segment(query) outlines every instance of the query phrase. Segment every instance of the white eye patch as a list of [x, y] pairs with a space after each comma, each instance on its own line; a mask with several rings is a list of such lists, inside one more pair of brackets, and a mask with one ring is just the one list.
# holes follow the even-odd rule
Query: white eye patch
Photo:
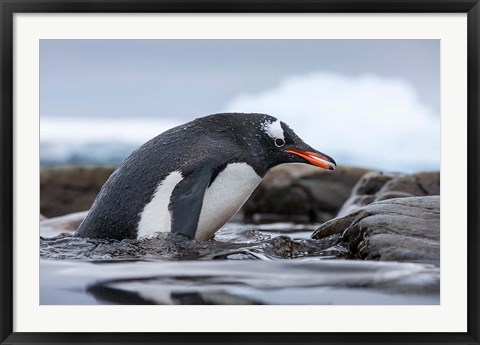
[[262, 125], [262, 129], [273, 139], [281, 139], [285, 141], [283, 127], [282, 129], [280, 120], [277, 120], [273, 122], [269, 122], [267, 119]]

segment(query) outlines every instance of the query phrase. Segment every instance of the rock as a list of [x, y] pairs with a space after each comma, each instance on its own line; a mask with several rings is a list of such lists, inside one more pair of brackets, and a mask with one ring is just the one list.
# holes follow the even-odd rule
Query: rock
[[439, 264], [440, 254], [440, 196], [422, 196], [420, 197], [407, 197], [383, 200], [374, 202], [342, 217], [333, 219], [323, 224], [313, 233], [312, 238], [317, 239], [324, 239], [331, 236], [337, 236], [338, 240], [336, 245], [348, 247], [350, 254], [350, 258], [392, 261], [403, 261]]
[[73, 233], [78, 227], [85, 218], [88, 212], [89, 211], [83, 211], [57, 217], [46, 219], [40, 222], [40, 236], [43, 238], [52, 238], [64, 233]]
[[417, 196], [440, 195], [440, 172], [423, 172], [409, 175], [398, 173], [391, 173], [372, 171], [365, 174], [358, 182], [353, 189], [350, 197], [345, 202], [335, 217], [342, 217], [371, 203], [377, 201], [386, 200], [396, 198]]
[[440, 172], [421, 172], [412, 175], [419, 184], [424, 192], [428, 195], [440, 195]]
[[98, 166], [94, 167], [76, 166], [64, 166], [58, 167], [42, 168], [40, 175], [40, 213], [47, 217], [53, 217], [89, 209], [102, 186], [114, 170], [114, 168], [109, 166]]
[[[313, 217], [312, 213], [314, 212], [312, 208], [313, 201], [307, 190], [297, 185], [290, 185], [289, 187], [283, 188], [274, 188], [263, 191], [263, 195], [256, 200], [255, 207], [255, 212], [252, 211], [248, 205], [245, 206], [246, 213], [245, 211], [246, 218], [255, 221], [287, 221], [307, 222]], [[250, 219], [250, 213], [255, 213]], [[284, 196], [288, 194], [288, 198]], [[261, 213], [257, 211], [261, 209]]]
[[340, 166], [334, 171], [323, 170], [315, 167], [301, 164], [284, 165], [273, 168], [265, 177], [261, 184], [255, 191], [242, 209], [245, 221], [250, 222], [275, 221], [291, 221], [307, 223], [322, 222], [333, 218], [350, 195], [353, 187], [362, 176], [370, 170], [365, 169]]

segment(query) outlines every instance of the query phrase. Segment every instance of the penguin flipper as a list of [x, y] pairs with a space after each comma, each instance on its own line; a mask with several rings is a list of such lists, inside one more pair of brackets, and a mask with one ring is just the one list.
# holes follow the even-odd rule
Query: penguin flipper
[[190, 238], [194, 238], [196, 233], [204, 198], [205, 192], [210, 182], [215, 166], [208, 165], [194, 171], [183, 179], [175, 188], [172, 194], [169, 206], [172, 218], [171, 225], [171, 232], [182, 234]]

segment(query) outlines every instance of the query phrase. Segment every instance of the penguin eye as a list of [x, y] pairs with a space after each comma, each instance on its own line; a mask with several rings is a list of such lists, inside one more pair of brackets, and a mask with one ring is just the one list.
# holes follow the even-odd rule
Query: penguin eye
[[281, 147], [284, 146], [285, 142], [283, 139], [279, 138], [278, 138], [276, 139], [275, 140], [275, 144], [277, 147]]

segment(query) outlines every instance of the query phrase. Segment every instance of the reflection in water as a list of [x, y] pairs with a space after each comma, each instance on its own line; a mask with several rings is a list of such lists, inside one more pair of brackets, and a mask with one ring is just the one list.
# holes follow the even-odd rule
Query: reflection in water
[[439, 269], [433, 266], [416, 264], [341, 260], [329, 260], [296, 259], [292, 260], [258, 261], [244, 260], [185, 261], [119, 262], [99, 264], [95, 262], [81, 262], [41, 260], [41, 304], [59, 304], [58, 296], [70, 292], [70, 302], [61, 304], [92, 304], [74, 296], [85, 294], [94, 297], [95, 303], [106, 304], [439, 304]]
[[439, 268], [422, 264], [347, 260], [348, 248], [332, 247], [333, 239], [313, 240], [308, 238], [316, 225], [305, 226], [292, 224], [246, 225], [229, 223], [216, 236], [214, 240], [205, 242], [191, 241], [181, 236], [169, 234], [146, 240], [107, 240], [74, 238], [69, 234], [42, 237], [40, 242], [41, 264], [41, 304], [281, 304], [439, 304]]

